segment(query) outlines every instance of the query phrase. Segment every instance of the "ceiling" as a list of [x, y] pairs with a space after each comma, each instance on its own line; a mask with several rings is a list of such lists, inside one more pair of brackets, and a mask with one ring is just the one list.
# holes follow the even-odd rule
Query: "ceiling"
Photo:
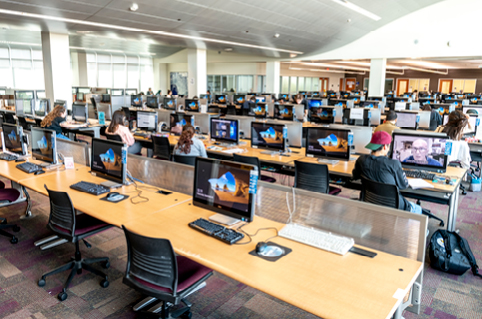
[[[133, 1], [116, 0], [0, 0], [0, 41], [26, 42], [41, 43], [38, 31], [69, 32], [71, 46], [97, 49], [155, 53], [157, 57], [164, 57], [186, 47], [195, 48], [204, 48], [217, 51], [232, 47], [234, 52], [276, 58], [292, 58], [294, 50], [298, 56], [322, 53], [345, 45], [380, 27], [401, 17], [443, 0], [350, 0], [350, 2], [380, 17], [377, 21], [341, 5], [337, 1], [346, 4], [348, 0], [142, 0], [135, 0], [139, 7], [136, 12], [128, 11]], [[21, 11], [30, 14], [44, 15], [39, 18], [17, 14]], [[112, 27], [87, 25], [81, 22], [108, 24]], [[132, 31], [120, 30], [118, 27], [138, 29], [143, 31]], [[190, 39], [182, 36], [199, 37], [204, 39]], [[77, 31], [93, 31], [86, 34]], [[228, 41], [234, 43], [219, 43], [219, 41]], [[63, 21], [54, 21], [60, 17]]]

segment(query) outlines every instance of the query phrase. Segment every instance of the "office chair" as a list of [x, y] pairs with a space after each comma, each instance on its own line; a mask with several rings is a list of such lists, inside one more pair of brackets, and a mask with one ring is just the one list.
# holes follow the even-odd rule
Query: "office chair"
[[324, 164], [311, 163], [295, 160], [295, 178], [294, 187], [314, 192], [318, 192], [332, 195], [336, 195], [340, 193], [342, 189], [335, 187], [329, 186], [329, 173], [328, 166]]
[[116, 134], [111, 134], [105, 133], [105, 130], [104, 133], [107, 139], [109, 140], [118, 141], [122, 142], [122, 139], [120, 135]]
[[174, 162], [175, 162], [192, 166], [195, 166], [195, 162], [196, 156], [177, 155], [173, 155], [173, 158]]
[[267, 176], [261, 174], [261, 167], [259, 158], [255, 157], [239, 155], [239, 154], [234, 153], [233, 156], [233, 161], [238, 162], [249, 164], [250, 164], [257, 167], [258, 169], [258, 173], [260, 177], [260, 180], [265, 182], [274, 183], [276, 182], [276, 179], [271, 177]]
[[169, 140], [169, 138], [159, 136], [151, 135], [151, 139], [153, 144], [153, 158], [161, 159], [166, 160], [171, 160], [171, 148]]
[[36, 127], [41, 127], [41, 123], [43, 119], [35, 118], [35, 123]]
[[[480, 172], [481, 169], [480, 164], [482, 161], [482, 153], [470, 151], [470, 154], [472, 162], [476, 162], [476, 167], [475, 169], [471, 168], [471, 173]], [[480, 176], [482, 174], [479, 174], [479, 178]]]
[[66, 291], [70, 284], [75, 274], [81, 274], [83, 269], [104, 278], [100, 284], [105, 289], [109, 284], [107, 275], [90, 265], [101, 261], [103, 268], [110, 268], [109, 257], [82, 259], [78, 241], [83, 240], [88, 248], [91, 246], [84, 239], [114, 226], [105, 223], [97, 219], [86, 214], [77, 215], [68, 193], [49, 190], [45, 184], [50, 200], [50, 214], [47, 227], [58, 236], [74, 243], [76, 247], [75, 255], [70, 262], [42, 275], [38, 282], [38, 287], [43, 287], [46, 283], [46, 277], [55, 274], [68, 270], [72, 270], [62, 290], [58, 295], [59, 301], [64, 301], [68, 297]]
[[[360, 200], [366, 202], [372, 203], [378, 205], [385, 206], [393, 208], [398, 209], [399, 205], [399, 195], [400, 195], [398, 187], [396, 185], [386, 184], [374, 181], [363, 176], [361, 177], [362, 185], [362, 190], [360, 194]], [[432, 214], [429, 210], [422, 208], [422, 214], [441, 222], [440, 223], [439, 226], [444, 227], [444, 221], [440, 218]]]
[[[160, 238], [150, 238], [128, 231], [124, 225], [122, 227], [125, 233], [127, 245], [127, 263], [125, 275], [123, 279], [123, 283], [139, 292], [163, 301], [162, 308], [160, 314], [155, 314], [142, 311], [140, 313], [159, 318], [191, 318], [192, 314], [190, 310], [191, 304], [184, 299], [188, 295], [198, 289], [212, 274], [212, 270], [184, 256], [176, 256], [169, 240]], [[170, 312], [170, 307], [180, 304], [182, 302], [188, 306]]]
[[96, 107], [97, 109], [97, 104], [94, 98], [95, 97], [91, 97], [90, 99], [91, 103], [95, 109]]
[[[6, 204], [14, 202], [20, 197], [20, 192], [13, 188], [5, 188], [5, 184], [0, 180], [0, 204]], [[0, 235], [5, 236], [10, 238], [11, 245], [18, 243], [18, 239], [13, 235], [5, 231], [4, 229], [12, 228], [13, 231], [16, 232], [20, 231], [20, 228], [15, 224], [7, 224], [7, 219], [0, 216]]]
[[227, 115], [237, 115], [236, 110], [236, 106], [234, 105], [229, 104], [228, 106], [227, 104]]
[[9, 113], [4, 113], [4, 119], [5, 123], [14, 124], [16, 124], [16, 121], [13, 114]]
[[19, 116], [17, 116], [18, 120], [18, 124], [24, 129], [22, 130], [26, 130], [30, 131], [32, 126], [31, 124], [26, 121], [25, 117]]

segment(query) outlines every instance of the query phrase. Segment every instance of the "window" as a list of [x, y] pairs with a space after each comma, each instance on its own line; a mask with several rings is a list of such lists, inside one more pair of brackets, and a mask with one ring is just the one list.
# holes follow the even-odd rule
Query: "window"
[[256, 92], [263, 93], [266, 91], [266, 76], [260, 75], [258, 75], [257, 78], [257, 87]]
[[294, 93], [298, 93], [297, 80], [299, 79], [296, 77], [290, 77], [290, 90], [289, 88], [290, 92], [288, 92], [292, 94]]
[[248, 93], [253, 91], [254, 85], [254, 80], [252, 75], [237, 75], [237, 81], [236, 79], [237, 85], [236, 92], [243, 93]]

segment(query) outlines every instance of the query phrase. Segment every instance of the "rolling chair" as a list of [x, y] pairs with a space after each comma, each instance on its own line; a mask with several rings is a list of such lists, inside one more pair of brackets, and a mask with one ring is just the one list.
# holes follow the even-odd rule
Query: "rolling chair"
[[104, 268], [110, 268], [109, 257], [82, 259], [78, 241], [83, 240], [88, 248], [91, 246], [84, 239], [114, 226], [105, 223], [97, 219], [86, 214], [77, 215], [68, 193], [49, 190], [45, 184], [50, 200], [50, 214], [47, 227], [58, 236], [74, 243], [76, 247], [75, 255], [68, 263], [42, 275], [38, 282], [39, 287], [45, 286], [46, 282], [46, 277], [55, 274], [68, 270], [72, 270], [62, 290], [58, 295], [58, 299], [62, 301], [66, 300], [68, 296], [66, 292], [75, 274], [81, 274], [83, 269], [104, 278], [100, 284], [104, 289], [109, 286], [108, 276], [90, 265], [94, 263], [102, 262]]
[[336, 195], [340, 193], [342, 189], [335, 187], [329, 186], [329, 173], [328, 166], [324, 164], [311, 163], [299, 161], [295, 160], [295, 178], [294, 187], [310, 191], [323, 193], [332, 195]]
[[153, 144], [153, 158], [155, 158], [165, 160], [171, 160], [171, 148], [169, 140], [167, 137], [163, 137], [159, 136], [151, 135], [151, 139]]
[[[191, 318], [192, 314], [190, 310], [191, 304], [185, 300], [188, 295], [199, 289], [212, 274], [212, 270], [184, 256], [176, 256], [169, 240], [160, 238], [151, 238], [139, 235], [128, 230], [122, 225], [126, 237], [127, 245], [127, 263], [125, 275], [123, 279], [123, 283], [139, 292], [163, 301], [160, 314], [156, 314], [143, 311], [140, 312], [150, 317], [163, 318]], [[182, 302], [187, 306], [171, 312], [170, 308]]]
[[174, 162], [175, 162], [192, 166], [195, 166], [196, 156], [175, 155], [174, 156], [173, 154], [173, 158]]
[[30, 131], [32, 126], [33, 126], [32, 124], [26, 121], [25, 117], [19, 116], [17, 116], [18, 120], [18, 124], [25, 130]]
[[105, 130], [104, 133], [107, 139], [109, 140], [118, 141], [122, 142], [122, 139], [120, 135], [116, 134], [109, 134], [105, 133]]
[[255, 157], [239, 155], [239, 154], [234, 153], [233, 156], [233, 161], [238, 162], [249, 164], [250, 164], [257, 167], [258, 169], [258, 173], [260, 176], [260, 180], [263, 181], [271, 183], [275, 183], [277, 179], [267, 176], [261, 174], [261, 167], [259, 158]]
[[[21, 195], [19, 191], [13, 188], [5, 188], [5, 184], [0, 180], [0, 204], [8, 204], [16, 201]], [[0, 217], [0, 235], [5, 236], [10, 238], [10, 243], [14, 244], [18, 243], [18, 239], [13, 235], [5, 231], [5, 229], [12, 228], [13, 231], [16, 232], [20, 231], [20, 228], [15, 224], [7, 224], [7, 219]]]
[[[362, 185], [362, 190], [360, 194], [360, 200], [366, 202], [378, 205], [385, 206], [393, 208], [398, 209], [399, 205], [399, 195], [400, 195], [398, 187], [396, 185], [386, 184], [374, 181], [363, 176], [361, 177]], [[429, 210], [422, 208], [422, 214], [441, 222], [440, 223], [439, 226], [444, 227], [444, 221], [440, 218], [432, 214]], [[417, 205], [419, 202], [417, 200]]]
[[228, 106], [227, 104], [227, 113], [225, 114], [230, 115], [237, 115], [236, 108], [236, 106], [234, 105], [229, 104]]
[[[472, 162], [476, 162], [476, 164], [475, 168], [471, 168], [472, 173], [479, 172], [480, 172], [481, 168], [480, 165], [482, 161], [482, 153], [470, 151], [470, 157], [471, 155]], [[479, 176], [481, 175], [480, 173]]]

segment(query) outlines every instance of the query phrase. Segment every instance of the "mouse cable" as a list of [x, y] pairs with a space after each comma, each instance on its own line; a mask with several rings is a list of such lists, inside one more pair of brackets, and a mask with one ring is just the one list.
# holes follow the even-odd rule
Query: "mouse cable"
[[[149, 198], [145, 197], [140, 194], [142, 194], [142, 190], [138, 189], [138, 185], [134, 179], [131, 179], [133, 183], [135, 186], [135, 192], [136, 190], [138, 194], [137, 195], [130, 198], [131, 203], [133, 204], [137, 204], [147, 202], [149, 201]], [[134, 201], [135, 198], [139, 198], [141, 200], [137, 201]]]
[[265, 230], [270, 230], [274, 229], [276, 231], [276, 235], [271, 237], [265, 240], [267, 241], [274, 238], [278, 236], [278, 229], [274, 227], [270, 227], [262, 228], [257, 229], [255, 233], [253, 234], [249, 234], [241, 228], [248, 224], [246, 223], [235, 229], [235, 230], [240, 232], [248, 236], [249, 240], [248, 242], [242, 243], [234, 243], [238, 245], [243, 245], [248, 244], [252, 242], [252, 237], [255, 237], [260, 231]]

